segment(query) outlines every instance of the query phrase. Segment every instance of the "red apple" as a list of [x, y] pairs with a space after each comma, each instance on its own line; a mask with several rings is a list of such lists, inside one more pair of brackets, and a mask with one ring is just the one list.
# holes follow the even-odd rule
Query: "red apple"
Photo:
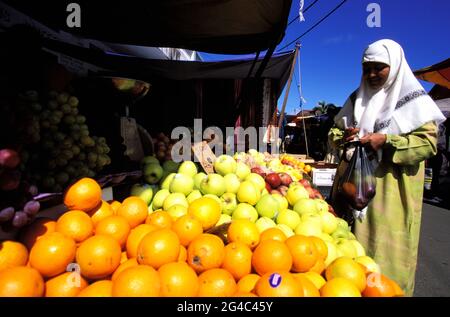
[[251, 168], [251, 173], [255, 173], [263, 177], [264, 179], [266, 176], [266, 174], [262, 168], [258, 166]]
[[315, 197], [315, 193], [313, 188], [311, 187], [304, 186], [308, 193], [309, 193], [309, 197], [310, 199], [314, 199]]
[[287, 186], [283, 185], [279, 186], [277, 190], [281, 193], [282, 196], [286, 196], [287, 192], [289, 188]]
[[9, 149], [1, 149], [0, 152], [0, 166], [12, 169], [16, 168], [19, 164], [20, 162], [20, 158], [17, 152], [13, 150]]
[[272, 191], [272, 188], [269, 183], [266, 182], [265, 185], [265, 187], [269, 193]]
[[302, 179], [298, 181], [306, 188], [307, 187], [311, 187], [311, 186], [310, 182], [306, 179]]
[[268, 184], [273, 188], [278, 188], [281, 184], [281, 180], [280, 176], [276, 173], [271, 173], [267, 175], [265, 179]]
[[281, 182], [281, 184], [285, 186], [289, 186], [293, 180], [292, 179], [290, 175], [284, 172], [277, 173], [280, 178]]
[[323, 197], [322, 195], [317, 189], [313, 189], [314, 193], [314, 198], [317, 199], [322, 199], [323, 201]]
[[8, 191], [17, 189], [20, 183], [20, 179], [21, 175], [19, 171], [15, 170], [5, 170], [0, 176], [0, 190]]

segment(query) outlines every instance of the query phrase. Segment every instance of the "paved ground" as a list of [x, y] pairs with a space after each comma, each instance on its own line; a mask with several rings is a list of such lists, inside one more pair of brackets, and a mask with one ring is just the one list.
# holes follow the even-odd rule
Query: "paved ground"
[[450, 177], [441, 178], [439, 196], [443, 201], [433, 205], [424, 203], [423, 207], [421, 229], [421, 235], [419, 249], [418, 265], [416, 275], [416, 284], [414, 296], [450, 297]]

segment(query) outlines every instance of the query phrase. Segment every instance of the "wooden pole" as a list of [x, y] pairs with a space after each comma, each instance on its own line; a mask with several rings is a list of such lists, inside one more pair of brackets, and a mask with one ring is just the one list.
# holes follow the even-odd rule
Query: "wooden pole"
[[297, 58], [300, 45], [301, 44], [297, 43], [291, 68], [287, 86], [281, 111], [280, 116], [278, 123], [278, 127], [281, 127], [282, 124], [284, 119], [284, 115], [286, 107], [290, 89], [295, 68], [295, 65]]

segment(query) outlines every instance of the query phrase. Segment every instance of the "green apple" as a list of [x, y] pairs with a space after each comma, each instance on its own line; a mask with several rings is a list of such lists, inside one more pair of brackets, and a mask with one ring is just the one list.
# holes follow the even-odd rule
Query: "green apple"
[[153, 210], [156, 210], [161, 208], [162, 207], [165, 200], [170, 194], [170, 191], [167, 189], [160, 189], [155, 195], [152, 202]]
[[334, 242], [334, 240], [329, 234], [325, 233], [322, 232], [320, 236], [318, 237], [325, 241]]
[[280, 229], [286, 236], [288, 238], [294, 235], [295, 234], [293, 230], [288, 226], [284, 224], [279, 224], [275, 226], [277, 227], [276, 228]]
[[359, 257], [366, 256], [366, 253], [364, 248], [361, 244], [361, 243], [356, 240], [347, 240], [351, 243], [352, 243], [355, 248], [356, 252], [356, 257]]
[[160, 163], [158, 159], [154, 156], [147, 156], [143, 158], [141, 162], [142, 165], [153, 164], [157, 164], [159, 165]]
[[278, 171], [282, 166], [283, 165], [279, 159], [274, 159], [272, 160], [267, 164], [268, 168], [269, 168], [274, 171]]
[[320, 212], [327, 212], [329, 211], [328, 204], [325, 200], [319, 199], [314, 199], [315, 202], [317, 206], [317, 210]]
[[150, 163], [152, 164], [146, 164], [143, 169], [144, 179], [150, 184], [155, 184], [159, 182], [163, 175], [163, 169], [160, 165], [155, 163]]
[[232, 219], [230, 215], [225, 214], [221, 214], [221, 215], [218, 222], [217, 222], [215, 226], [219, 226], [225, 223], [228, 223], [232, 221]]
[[261, 197], [261, 198], [256, 205], [256, 209], [261, 217], [267, 217], [271, 219], [275, 219], [279, 213], [280, 209], [280, 207], [277, 200], [269, 194], [270, 195], [265, 195]]
[[148, 214], [150, 214], [154, 212], [153, 205], [153, 203], [152, 203], [148, 206], [148, 210], [147, 208], [148, 212]]
[[[235, 194], [233, 193], [226, 193], [221, 196], [221, 199], [222, 213], [229, 215], [231, 215], [238, 205], [237, 199]], [[233, 174], [228, 174], [231, 175]]]
[[180, 164], [175, 162], [171, 160], [167, 160], [169, 161], [165, 161], [162, 166], [164, 170], [165, 171], [171, 173], [176, 173], [178, 171]]
[[369, 272], [381, 273], [381, 271], [380, 267], [371, 257], [367, 256], [359, 256], [354, 259], [356, 262], [361, 264], [366, 267]]
[[214, 168], [215, 172], [223, 176], [224, 176], [231, 173], [235, 173], [237, 165], [236, 162], [233, 157], [232, 157], [228, 155], [221, 155], [215, 160], [214, 164]]
[[174, 176], [170, 185], [169, 189], [171, 193], [181, 193], [185, 195], [186, 196], [190, 194], [194, 188], [194, 183], [193, 178], [184, 174], [179, 173]]
[[346, 239], [351, 240], [356, 240], [356, 236], [350, 231], [348, 231], [348, 238]]
[[343, 219], [341, 218], [337, 218], [338, 227], [339, 227], [348, 231], [350, 230], [349, 227], [348, 223]]
[[277, 201], [279, 205], [280, 211], [282, 211], [288, 209], [289, 205], [287, 199], [283, 196], [279, 194], [272, 194], [272, 198], [273, 196]]
[[300, 216], [300, 217], [302, 221], [310, 221], [314, 222], [320, 226], [320, 227], [322, 231], [322, 220], [319, 214], [315, 213], [305, 213]]
[[320, 211], [319, 214], [321, 218], [322, 224], [322, 231], [325, 233], [330, 234], [334, 232], [337, 228], [337, 221], [335, 216], [326, 210], [327, 211]]
[[312, 220], [308, 220], [304, 221], [302, 220], [299, 225], [295, 228], [295, 234], [297, 234], [307, 236], [313, 236], [320, 237], [321, 233], [322, 233], [321, 228], [321, 224], [316, 221]]
[[[289, 187], [289, 188], [287, 192], [286, 197], [290, 205], [291, 206], [295, 206], [298, 201], [302, 199], [309, 199], [309, 194], [305, 188], [303, 186], [299, 185], [300, 186], [295, 186]], [[293, 209], [298, 212], [295, 208]], [[315, 202], [314, 205], [315, 207]]]
[[305, 198], [301, 198], [297, 200], [297, 201], [294, 205], [293, 210], [300, 214], [301, 215], [305, 213], [316, 213], [318, 212], [317, 207], [317, 205], [313, 199]]
[[261, 193], [261, 197], [265, 195], [269, 195], [270, 193], [266, 190], [268, 189], [264, 188]]
[[233, 174], [228, 174], [224, 176], [224, 178], [226, 186], [226, 193], [232, 193], [236, 194], [238, 191], [240, 185], [240, 181], [237, 175]]
[[205, 178], [204, 178], [200, 184], [200, 190], [204, 195], [206, 194], [210, 194], [215, 195], [219, 197], [223, 195], [225, 193], [226, 189], [226, 184], [224, 179], [222, 175], [216, 174], [210, 174]]
[[301, 221], [300, 216], [294, 211], [289, 209], [285, 209], [287, 210], [280, 211], [276, 219], [276, 223], [279, 224], [284, 224], [294, 230], [298, 225]]
[[271, 228], [276, 227], [276, 223], [271, 219], [266, 217], [260, 217], [255, 223], [258, 229], [259, 233], [261, 233], [267, 229]]
[[177, 172], [191, 177], [192, 178], [198, 173], [196, 164], [194, 162], [190, 161], [184, 161], [180, 166]]
[[266, 185], [265, 181], [263, 177], [255, 173], [250, 173], [245, 179], [245, 181], [249, 181], [255, 184], [256, 187], [259, 191], [260, 192], [264, 189]]
[[235, 174], [239, 177], [240, 181], [244, 181], [245, 179], [251, 172], [250, 168], [244, 163], [242, 162], [238, 162], [236, 168]]
[[135, 196], [139, 197], [148, 205], [149, 205], [152, 199], [153, 195], [153, 189], [150, 185], [146, 184], [142, 185], [136, 184], [132, 186], [131, 191], [131, 196]]
[[327, 247], [328, 253], [327, 257], [325, 261], [325, 267], [328, 267], [337, 257], [338, 259], [338, 253], [336, 245], [332, 242], [324, 240], [325, 243]]
[[166, 176], [166, 178], [162, 180], [161, 185], [161, 189], [165, 189], [169, 190], [170, 186], [171, 183], [173, 179], [176, 174], [177, 173], [170, 173], [170, 174]]
[[341, 227], [337, 227], [337, 228], [333, 233], [332, 231], [331, 235], [335, 240], [340, 239], [348, 239], [349, 235], [349, 231]]
[[244, 202], [254, 206], [259, 201], [261, 197], [260, 190], [255, 186], [253, 182], [247, 181], [243, 181], [240, 185], [239, 189], [237, 193], [237, 197], [239, 202]]
[[202, 196], [201, 192], [198, 190], [194, 190], [187, 196], [187, 200], [189, 204], [190, 204], [197, 199], [201, 198]]
[[179, 204], [184, 206], [186, 207], [190, 206], [189, 205], [186, 198], [184, 194], [180, 193], [171, 193], [171, 194], [167, 196], [167, 197], [164, 201], [163, 205], [163, 209], [166, 211], [172, 206]]
[[357, 251], [353, 243], [351, 241], [353, 240], [348, 240], [344, 238], [340, 238], [336, 240], [335, 241], [335, 246], [336, 244], [338, 250], [345, 256], [347, 256], [351, 258], [355, 258], [357, 255]]
[[176, 205], [172, 205], [167, 211], [168, 213], [171, 217], [173, 221], [175, 221], [179, 218], [187, 214], [188, 210], [189, 209], [185, 206], [180, 204], [174, 204]]
[[258, 213], [255, 208], [251, 205], [246, 203], [239, 203], [236, 208], [233, 212], [232, 214], [232, 218], [233, 220], [240, 219], [247, 219], [251, 221], [251, 222], [255, 222], [258, 218]]
[[194, 181], [194, 189], [200, 189], [200, 185], [203, 179], [207, 178], [207, 174], [201, 172], [197, 174], [196, 174], [193, 179]]

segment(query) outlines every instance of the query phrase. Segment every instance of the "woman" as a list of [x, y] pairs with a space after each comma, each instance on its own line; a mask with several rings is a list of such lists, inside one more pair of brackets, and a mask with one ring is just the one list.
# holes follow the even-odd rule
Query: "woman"
[[[365, 248], [368, 254], [380, 265], [382, 273], [398, 282], [408, 297], [413, 295], [420, 229], [424, 175], [424, 160], [436, 154], [437, 125], [445, 119], [441, 112], [414, 76], [405, 59], [404, 52], [399, 44], [391, 40], [380, 40], [370, 45], [364, 52], [362, 64], [363, 74], [360, 86], [349, 98], [335, 119], [335, 126], [329, 132], [330, 141], [337, 147], [342, 147], [343, 143], [352, 140], [357, 136], [363, 144], [377, 152], [379, 160], [375, 173], [377, 180], [376, 195], [354, 223], [353, 228], [355, 235]], [[344, 164], [338, 168], [338, 176], [342, 171]], [[337, 209], [343, 206], [338, 204]]]

